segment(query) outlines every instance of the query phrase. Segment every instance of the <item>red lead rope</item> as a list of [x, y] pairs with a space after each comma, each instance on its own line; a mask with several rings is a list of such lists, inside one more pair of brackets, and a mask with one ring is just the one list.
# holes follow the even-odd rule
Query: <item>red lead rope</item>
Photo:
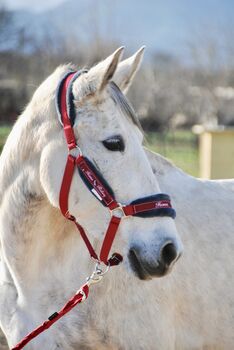
[[89, 293], [89, 288], [88, 284], [85, 284], [65, 305], [60, 311], [56, 312], [49, 317], [46, 321], [35, 329], [19, 342], [16, 346], [11, 349], [14, 350], [19, 350], [23, 348], [26, 345], [33, 339], [43, 332], [49, 328], [57, 321], [77, 305], [87, 298]]

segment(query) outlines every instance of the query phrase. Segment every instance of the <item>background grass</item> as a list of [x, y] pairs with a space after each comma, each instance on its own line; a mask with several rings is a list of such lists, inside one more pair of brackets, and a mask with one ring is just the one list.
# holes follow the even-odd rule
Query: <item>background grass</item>
[[[145, 142], [146, 147], [164, 156], [172, 161], [176, 165], [182, 169], [186, 172], [194, 176], [198, 176], [199, 171], [198, 162], [198, 152], [197, 137], [191, 131], [187, 130], [178, 130], [173, 132], [172, 131], [160, 133], [158, 132], [150, 132], [146, 133]], [[11, 129], [11, 126], [0, 126], [0, 152]]]
[[175, 131], [171, 131], [162, 133], [150, 132], [146, 134], [146, 139], [145, 144], [149, 149], [162, 155], [169, 159], [176, 165], [191, 175], [195, 176], [199, 176], [199, 166], [198, 143], [197, 136], [188, 130], [179, 130]]
[[0, 129], [0, 152], [1, 152], [7, 137], [10, 132], [11, 128], [11, 126], [1, 126]]

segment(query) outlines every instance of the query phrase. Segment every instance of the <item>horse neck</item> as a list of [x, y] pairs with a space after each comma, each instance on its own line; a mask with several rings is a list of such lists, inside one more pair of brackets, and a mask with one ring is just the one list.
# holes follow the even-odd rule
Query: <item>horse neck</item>
[[[8, 193], [5, 197], [1, 207], [0, 218], [0, 227], [3, 258], [19, 296], [38, 295], [38, 292], [33, 293], [32, 290], [39, 291], [42, 287], [52, 291], [56, 284], [61, 293], [64, 286], [68, 286], [68, 291], [75, 289], [70, 286], [71, 280], [76, 280], [75, 288], [79, 282], [79, 271], [82, 267], [82, 271], [86, 272], [85, 267], [81, 265], [85, 260], [85, 255], [89, 258], [88, 254], [83, 254], [85, 249], [72, 223], [68, 222], [63, 217], [58, 209], [51, 206], [46, 197], [37, 192], [37, 188], [38, 179], [28, 182], [29, 173], [33, 174], [29, 167], [29, 172], [25, 169], [17, 178], [8, 189]], [[35, 170], [34, 178], [38, 170]]]
[[[78, 256], [79, 252], [80, 242], [79, 236], [74, 230], [72, 224], [67, 222], [63, 217], [58, 209], [51, 206], [41, 186], [39, 177], [40, 157], [43, 148], [49, 139], [53, 134], [53, 125], [48, 122], [43, 122], [40, 115], [30, 116], [30, 106], [16, 123], [7, 141], [2, 153], [0, 161], [0, 194], [1, 202], [0, 211], [1, 259], [5, 260], [15, 285], [18, 286], [18, 290], [34, 285], [39, 275], [46, 271], [48, 265], [52, 269], [55, 275], [58, 274], [59, 266], [74, 266], [75, 262], [74, 256]], [[59, 278], [62, 274], [61, 269], [60, 274]]]

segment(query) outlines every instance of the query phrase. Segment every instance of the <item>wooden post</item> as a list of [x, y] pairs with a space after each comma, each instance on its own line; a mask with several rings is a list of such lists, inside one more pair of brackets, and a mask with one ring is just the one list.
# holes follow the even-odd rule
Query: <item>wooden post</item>
[[227, 129], [207, 130], [202, 131], [199, 136], [199, 149], [200, 171], [200, 177], [210, 179], [234, 178], [234, 128]]

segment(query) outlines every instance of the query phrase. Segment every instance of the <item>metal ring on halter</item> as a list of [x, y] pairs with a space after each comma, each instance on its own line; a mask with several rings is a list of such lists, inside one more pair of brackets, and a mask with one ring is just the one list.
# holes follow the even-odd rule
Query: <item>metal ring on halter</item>
[[120, 203], [118, 203], [118, 207], [117, 207], [113, 209], [109, 209], [110, 211], [111, 216], [114, 216], [120, 218], [125, 218], [127, 217], [125, 213], [123, 208], [124, 206]]
[[76, 147], [68, 151], [69, 154], [76, 158], [79, 156], [82, 156], [82, 152], [79, 146], [77, 144]]

